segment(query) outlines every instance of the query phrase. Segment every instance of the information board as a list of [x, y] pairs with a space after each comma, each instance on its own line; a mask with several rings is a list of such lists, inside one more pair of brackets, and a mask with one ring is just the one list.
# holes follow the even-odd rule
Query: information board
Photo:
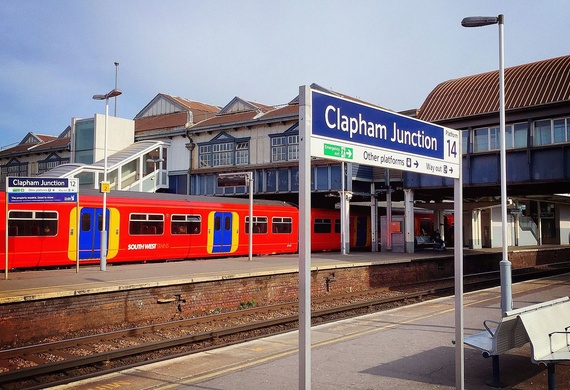
[[72, 178], [53, 178], [31, 177], [7, 177], [7, 183], [8, 203], [27, 203], [50, 202], [77, 202], [78, 184], [78, 179]]

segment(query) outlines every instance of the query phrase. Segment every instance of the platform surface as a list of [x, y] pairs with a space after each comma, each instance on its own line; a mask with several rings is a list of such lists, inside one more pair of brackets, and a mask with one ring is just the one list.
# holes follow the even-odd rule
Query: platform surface
[[[318, 326], [312, 327], [311, 376], [311, 388], [320, 390], [361, 389], [456, 389], [455, 372], [455, 359], [454, 296]], [[178, 389], [225, 389], [286, 390], [300, 388], [299, 381], [298, 331], [284, 334], [229, 347], [170, 360], [56, 388], [62, 390], [114, 389], [153, 390]], [[528, 344], [500, 357], [501, 378], [505, 389], [538, 390], [547, 388], [546, 368], [531, 363]], [[513, 284], [514, 309], [568, 295], [570, 291], [570, 274]], [[494, 288], [464, 295], [464, 329], [466, 335], [482, 330], [482, 320], [500, 318], [500, 288]], [[485, 384], [492, 379], [491, 360], [483, 358], [479, 352], [464, 346], [465, 389], [492, 389]], [[558, 389], [570, 389], [570, 365], [558, 365], [557, 369]]]

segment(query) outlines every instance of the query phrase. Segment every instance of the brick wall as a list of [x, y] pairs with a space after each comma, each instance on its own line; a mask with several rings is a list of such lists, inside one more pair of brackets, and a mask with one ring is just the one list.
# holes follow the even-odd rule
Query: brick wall
[[[299, 277], [297, 273], [263, 276], [143, 289], [120, 291], [110, 293], [87, 295], [0, 305], [0, 343], [11, 346], [15, 342], [39, 341], [54, 335], [102, 328], [109, 330], [127, 324], [131, 325], [156, 323], [178, 318], [183, 315], [205, 315], [220, 310], [235, 310], [247, 302], [263, 305], [296, 300], [298, 296]], [[317, 296], [391, 286], [453, 275], [453, 254], [450, 250], [449, 256], [403, 263], [312, 271], [311, 276], [312, 295]], [[516, 252], [509, 255], [514, 268], [536, 264], [560, 261], [567, 256], [568, 250], [558, 250], [544, 254], [533, 252]], [[484, 271], [498, 269], [499, 256], [492, 254], [488, 256], [470, 256], [465, 258], [465, 274], [475, 270]]]

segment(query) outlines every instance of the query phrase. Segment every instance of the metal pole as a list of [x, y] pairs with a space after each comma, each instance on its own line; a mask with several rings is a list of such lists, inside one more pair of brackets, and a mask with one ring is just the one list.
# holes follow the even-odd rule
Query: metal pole
[[[9, 235], [9, 217], [8, 219], [9, 208], [8, 206], [9, 202], [8, 197], [9, 199], [9, 194], [6, 190], [5, 195], [5, 280], [8, 280], [8, 276], [9, 270], [8, 272], [9, 260], [9, 247], [8, 243]], [[6, 187], [8, 187], [8, 178], [6, 178]]]
[[[106, 214], [107, 198], [107, 193], [106, 188], [103, 192], [103, 199], [102, 222], [101, 239], [100, 262], [100, 271], [106, 271], [107, 243]], [[107, 143], [108, 121], [108, 102], [110, 98], [106, 97], [105, 102], [105, 113], [104, 136], [104, 167], [103, 182], [107, 184]]]
[[[460, 173], [458, 179], [454, 180], [454, 240], [455, 296], [455, 359], [456, 371], [455, 375], [456, 381], [456, 389], [460, 390], [464, 390], [464, 335], [463, 296], [463, 226], [463, 203], [462, 158], [460, 157], [458, 169]], [[461, 143], [462, 139], [460, 135], [458, 142], [458, 151], [462, 150]]]
[[341, 161], [341, 180], [340, 203], [340, 207], [341, 219], [340, 217], [341, 225], [341, 254], [345, 255], [347, 254], [346, 245], [346, 237], [347, 233], [345, 216], [346, 212], [345, 195], [345, 163]]
[[[114, 62], [115, 68], [115, 89], [118, 89], [118, 72], [119, 62]], [[114, 116], [117, 117], [117, 96], [115, 96], [114, 99]]]
[[299, 390], [311, 390], [311, 384], [311, 281], [310, 277], [311, 265], [310, 257], [311, 239], [311, 220], [310, 216], [311, 208], [311, 154], [310, 143], [312, 128], [311, 106], [312, 102], [311, 89], [307, 86], [301, 86], [299, 97], [300, 148], [299, 152]]
[[505, 118], [505, 96], [504, 73], [504, 15], [498, 15], [499, 35], [499, 61], [500, 107], [500, 158], [501, 180], [501, 201], [502, 223], [502, 259], [500, 263], [501, 293], [501, 306], [503, 316], [506, 311], [512, 310], [512, 289], [511, 264], [508, 258], [508, 243], [507, 196], [506, 156], [506, 141]]
[[76, 216], [75, 227], [74, 226], [75, 231], [75, 235], [76, 255], [76, 273], [80, 272], [79, 271], [80, 251], [79, 244], [80, 216], [79, 191], [77, 191], [76, 211], [75, 216]]
[[246, 177], [249, 182], [249, 217], [250, 221], [249, 226], [249, 261], [252, 261], [253, 251], [253, 181], [252, 172], [249, 172]]

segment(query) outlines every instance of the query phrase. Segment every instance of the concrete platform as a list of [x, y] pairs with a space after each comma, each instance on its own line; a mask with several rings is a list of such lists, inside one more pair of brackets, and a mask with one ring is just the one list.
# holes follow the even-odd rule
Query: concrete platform
[[[311, 388], [320, 390], [355, 389], [455, 389], [454, 298], [449, 297], [314, 327], [312, 331], [311, 374]], [[57, 388], [82, 390], [115, 388], [120, 389], [260, 389], [281, 390], [299, 388], [298, 332], [284, 334], [213, 351], [175, 359]], [[501, 377], [506, 389], [538, 390], [547, 388], [545, 368], [530, 363], [528, 344], [501, 356]], [[513, 284], [513, 307], [518, 308], [569, 295], [570, 274], [535, 281]], [[464, 295], [465, 335], [481, 330], [483, 319], [499, 319], [500, 289], [495, 288]], [[483, 358], [478, 351], [465, 346], [465, 389], [491, 389], [485, 383], [492, 378], [491, 361]], [[570, 365], [557, 365], [558, 389], [570, 389]]]
[[[101, 271], [97, 265], [80, 266], [78, 273], [75, 268], [8, 272], [8, 279], [0, 279], [0, 304], [20, 302], [107, 292], [174, 285], [235, 278], [298, 272], [299, 266], [299, 254], [292, 255], [256, 256], [251, 261], [246, 257], [168, 262], [161, 262], [114, 265], [108, 263], [106, 271]], [[453, 257], [453, 251], [449, 250], [445, 252], [425, 251], [412, 254], [385, 252], [356, 252], [345, 255], [338, 253], [312, 253], [311, 264], [313, 270], [319, 270], [404, 262], [436, 257]]]

